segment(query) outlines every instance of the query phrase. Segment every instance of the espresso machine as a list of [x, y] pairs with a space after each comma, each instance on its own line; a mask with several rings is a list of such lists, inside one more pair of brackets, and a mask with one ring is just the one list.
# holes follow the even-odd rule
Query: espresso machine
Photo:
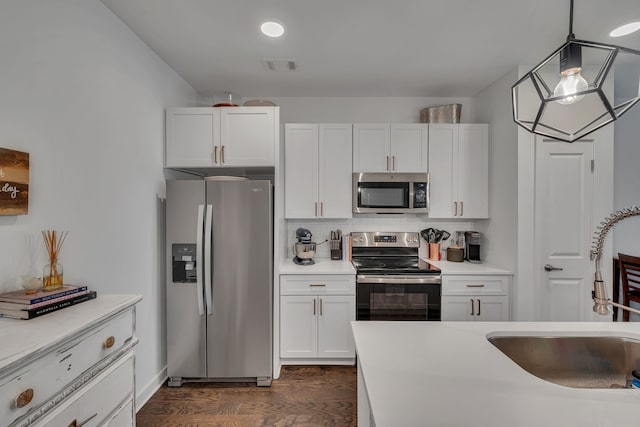
[[298, 241], [293, 245], [293, 251], [295, 255], [293, 262], [298, 265], [312, 265], [316, 263], [312, 259], [315, 254], [316, 248], [316, 243], [311, 241], [312, 235], [308, 229], [302, 228], [298, 228], [296, 231], [296, 237]]

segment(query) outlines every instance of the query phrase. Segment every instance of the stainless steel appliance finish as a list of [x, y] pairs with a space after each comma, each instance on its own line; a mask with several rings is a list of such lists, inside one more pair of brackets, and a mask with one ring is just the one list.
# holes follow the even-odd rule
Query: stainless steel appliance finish
[[527, 372], [549, 382], [569, 387], [580, 388], [629, 388], [632, 381], [632, 372], [640, 368], [640, 341], [629, 338], [610, 336], [509, 336], [496, 335], [487, 338], [493, 345]]
[[[186, 381], [257, 381], [258, 385], [270, 385], [272, 377], [272, 215], [272, 191], [270, 181], [234, 180], [213, 181], [180, 180], [167, 182], [166, 221], [167, 283], [167, 367], [170, 386], [179, 386]], [[188, 271], [175, 273], [172, 269], [185, 269]]]
[[429, 177], [427, 173], [353, 173], [353, 213], [428, 213], [430, 200]]
[[418, 257], [418, 249], [420, 244], [419, 233], [405, 232], [352, 232], [352, 259], [357, 271], [356, 282], [356, 320], [441, 320], [441, 273], [439, 269]]
[[465, 259], [472, 263], [481, 263], [481, 243], [482, 237], [481, 233], [474, 231], [466, 231], [465, 234]]

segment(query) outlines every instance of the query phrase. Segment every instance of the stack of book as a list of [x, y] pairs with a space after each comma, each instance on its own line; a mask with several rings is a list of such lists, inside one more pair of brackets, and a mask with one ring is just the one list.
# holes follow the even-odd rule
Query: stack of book
[[30, 319], [96, 298], [96, 292], [88, 290], [86, 286], [81, 286], [63, 285], [62, 288], [51, 291], [45, 291], [41, 290], [33, 294], [25, 294], [25, 290], [18, 290], [0, 294], [0, 317], [19, 319]]

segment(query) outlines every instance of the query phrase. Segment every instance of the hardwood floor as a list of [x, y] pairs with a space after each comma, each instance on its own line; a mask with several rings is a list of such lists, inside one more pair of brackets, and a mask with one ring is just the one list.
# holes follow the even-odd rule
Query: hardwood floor
[[136, 417], [137, 427], [156, 426], [229, 426], [240, 427], [293, 426], [300, 427], [325, 426], [348, 427], [357, 425], [356, 413], [357, 407], [356, 389], [357, 385], [356, 368], [351, 366], [289, 366], [282, 368], [280, 379], [272, 381], [272, 387], [258, 387], [254, 384], [188, 383], [178, 388], [170, 388], [165, 385], [141, 408]]

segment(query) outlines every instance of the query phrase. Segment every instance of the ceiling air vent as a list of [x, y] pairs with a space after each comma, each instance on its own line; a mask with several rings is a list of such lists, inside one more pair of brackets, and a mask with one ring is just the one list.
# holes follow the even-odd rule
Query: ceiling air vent
[[267, 71], [292, 71], [296, 70], [297, 66], [294, 60], [274, 60], [268, 59], [270, 60], [263, 60], [263, 63]]

